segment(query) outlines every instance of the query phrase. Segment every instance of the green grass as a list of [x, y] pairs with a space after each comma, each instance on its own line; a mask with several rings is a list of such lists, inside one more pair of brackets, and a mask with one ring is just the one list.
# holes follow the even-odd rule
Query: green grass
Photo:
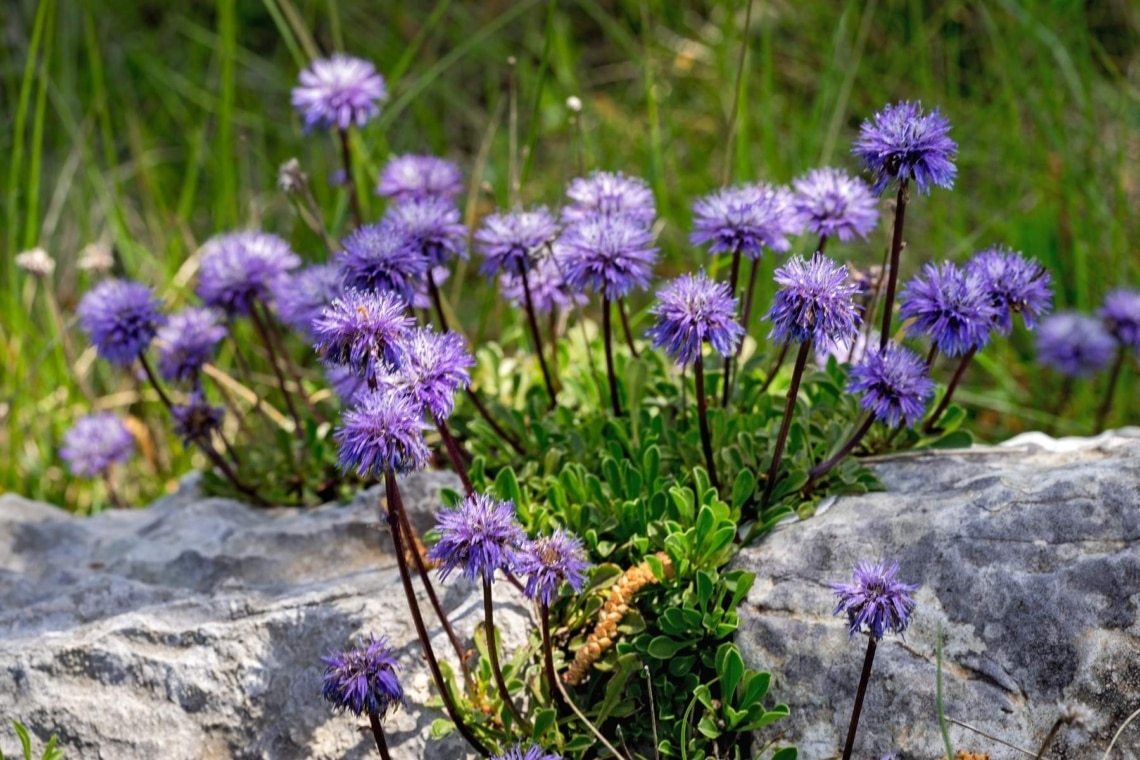
[[[289, 106], [289, 91], [305, 58], [337, 47], [372, 59], [389, 78], [392, 92], [386, 111], [356, 142], [371, 177], [390, 152], [432, 151], [457, 159], [469, 173], [488, 134], [490, 151], [479, 181], [488, 188], [469, 208], [479, 214], [506, 201], [508, 138], [504, 121], [508, 56], [518, 58], [519, 132], [525, 170], [524, 200], [557, 203], [565, 182], [576, 173], [565, 97], [582, 97], [587, 163], [649, 177], [664, 215], [662, 275], [705, 262], [685, 241], [691, 201], [721, 183], [745, 14], [743, 3], [674, 3], [661, 0], [375, 3], [358, 0], [218, 0], [214, 5], [90, 0], [77, 7], [24, 0], [10, 3], [1, 22], [10, 43], [0, 48], [0, 154], [6, 157], [0, 325], [0, 487], [86, 510], [94, 498], [90, 487], [67, 478], [54, 452], [74, 416], [99, 406], [133, 414], [155, 439], [127, 496], [148, 499], [192, 462], [165, 442], [161, 410], [134, 385], [94, 361], [74, 329], [68, 342], [56, 327], [45, 292], [12, 264], [14, 253], [39, 244], [59, 260], [52, 287], [66, 320], [92, 279], [75, 267], [81, 248], [99, 240], [114, 246], [120, 274], [159, 284], [172, 303], [186, 301], [196, 248], [212, 233], [235, 226], [257, 225], [289, 235], [303, 257], [319, 257], [320, 241], [300, 225], [275, 187], [276, 166], [295, 155], [318, 181], [337, 168], [337, 152], [324, 134], [305, 136]], [[822, 162], [854, 167], [847, 148], [861, 120], [889, 100], [918, 98], [947, 112], [961, 147], [957, 188], [917, 199], [908, 213], [908, 258], [959, 257], [999, 240], [1036, 256], [1056, 273], [1059, 305], [1090, 309], [1116, 283], [1140, 284], [1140, 214], [1140, 92], [1133, 73], [1140, 62], [1140, 13], [1124, 3], [1094, 5], [1072, 2], [851, 1], [756, 4], [751, 21], [730, 176], [784, 182]], [[986, 350], [968, 379], [967, 398], [983, 438], [1054, 423], [1061, 431], [1086, 432], [1100, 390], [1091, 384], [1078, 385], [1065, 422], [1050, 417], [1058, 383], [1033, 367], [1031, 338], [1021, 333]], [[470, 267], [458, 311], [493, 330], [505, 311], [480, 312], [488, 301]], [[831, 253], [862, 265], [877, 261], [887, 240], [884, 229], [870, 245], [838, 247]], [[317, 181], [319, 200], [344, 226], [347, 208], [335, 190]], [[1122, 392], [1113, 423], [1140, 420], [1140, 397]], [[1121, 388], [1138, 379], [1130, 368]]]

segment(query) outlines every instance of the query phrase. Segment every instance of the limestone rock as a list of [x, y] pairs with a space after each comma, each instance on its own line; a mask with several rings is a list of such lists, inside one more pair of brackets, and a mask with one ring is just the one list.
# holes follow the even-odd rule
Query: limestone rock
[[[1082, 703], [1092, 711], [1088, 730], [1063, 727], [1047, 758], [1100, 760], [1117, 728], [1140, 706], [1140, 429], [1130, 429], [1092, 439], [1055, 441], [1037, 433], [994, 448], [898, 456], [874, 465], [888, 491], [839, 499], [807, 521], [784, 525], [736, 558], [735, 564], [758, 574], [755, 584], [742, 608], [738, 641], [750, 665], [773, 673], [773, 697], [790, 705], [792, 715], [779, 725], [787, 741], [799, 744], [801, 758], [834, 757], [842, 748], [866, 646], [863, 635], [849, 642], [845, 620], [832, 616], [835, 600], [827, 583], [849, 581], [854, 563], [863, 558], [898, 560], [902, 580], [920, 584], [915, 615], [904, 639], [888, 635], [879, 646], [853, 757], [877, 759], [892, 751], [901, 760], [944, 756], [935, 703], [935, 656], [938, 631], [942, 628], [945, 715], [1035, 754], [1059, 713], [1058, 703]], [[1012, 760], [1025, 755], [952, 722], [948, 728], [956, 749], [989, 753], [990, 760]], [[1121, 734], [1110, 758], [1140, 758], [1140, 723], [1134, 722]]]

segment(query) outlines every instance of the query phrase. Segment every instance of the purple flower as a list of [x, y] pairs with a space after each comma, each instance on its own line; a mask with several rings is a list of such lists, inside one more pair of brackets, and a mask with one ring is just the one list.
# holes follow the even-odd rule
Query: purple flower
[[793, 183], [795, 191], [792, 202], [792, 211], [796, 216], [800, 227], [821, 236], [829, 238], [835, 237], [845, 242], [857, 237], [864, 238], [874, 229], [879, 217], [879, 212], [875, 198], [864, 183], [841, 170], [833, 168], [814, 169]]
[[365, 391], [356, 395], [356, 405], [344, 412], [341, 427], [336, 430], [335, 437], [338, 443], [338, 463], [344, 472], [355, 469], [361, 478], [376, 477], [387, 472], [404, 473], [424, 469], [431, 456], [423, 437], [424, 424], [422, 407], [407, 395], [388, 389]]
[[1107, 367], [1114, 357], [1117, 347], [1115, 340], [1102, 321], [1093, 317], [1075, 312], [1061, 312], [1043, 319], [1037, 330], [1037, 362], [1052, 368], [1063, 375], [1073, 377], [1088, 377]]
[[368, 290], [395, 293], [406, 303], [412, 301], [416, 290], [428, 270], [428, 258], [412, 244], [407, 230], [390, 219], [384, 219], [380, 223], [361, 226], [346, 237], [343, 242], [344, 250], [336, 255], [343, 273], [343, 284], [346, 289]]
[[399, 343], [414, 324], [414, 320], [406, 314], [405, 304], [393, 292], [380, 293], [349, 289], [342, 296], [335, 299], [312, 324], [317, 349], [329, 364], [351, 365], [359, 374], [372, 375], [381, 363], [396, 367], [400, 364]]
[[1121, 288], [1108, 292], [1098, 314], [1105, 322], [1108, 329], [1121, 345], [1140, 352], [1140, 291]]
[[[564, 278], [557, 260], [559, 243], [554, 244], [555, 256], [538, 259], [527, 273], [527, 285], [531, 292], [532, 302], [537, 313], [548, 314], [556, 309], [562, 310], [575, 305], [584, 305], [587, 300], [585, 296], [572, 290]], [[525, 306], [525, 293], [522, 277], [503, 273], [500, 277], [500, 291], [505, 298], [517, 306]]]
[[255, 301], [269, 302], [273, 293], [288, 277], [289, 272], [300, 265], [301, 261], [284, 240], [275, 235], [254, 231], [237, 231], [216, 236], [207, 241], [203, 247], [197, 292], [206, 305], [218, 308], [230, 317], [248, 314]]
[[727, 285], [711, 281], [701, 269], [696, 275], [686, 274], [671, 281], [658, 292], [658, 302], [650, 311], [657, 317], [656, 324], [645, 333], [652, 339], [654, 348], [663, 348], [677, 362], [684, 365], [692, 364], [701, 357], [702, 344], [707, 342], [724, 357], [733, 353], [743, 337], [744, 331], [735, 316], [737, 301], [730, 293]]
[[951, 189], [957, 172], [954, 162], [957, 145], [948, 135], [950, 124], [937, 107], [925, 114], [919, 102], [901, 102], [887, 105], [873, 117], [873, 121], [864, 121], [852, 151], [860, 160], [862, 165], [874, 174], [873, 193], [882, 194], [893, 181], [904, 182], [912, 180], [919, 193], [928, 195], [932, 184]]
[[784, 266], [776, 271], [774, 279], [781, 286], [766, 317], [773, 324], [769, 337], [781, 341], [803, 342], [811, 340], [818, 344], [835, 343], [846, 343], [854, 338], [860, 321], [859, 309], [853, 299], [858, 288], [848, 282], [846, 267], [817, 252], [809, 262], [798, 256], [791, 257]]
[[112, 464], [125, 462], [132, 456], [135, 446], [135, 440], [123, 422], [112, 412], [101, 412], [79, 418], [65, 434], [59, 456], [69, 464], [69, 470], [73, 475], [81, 477], [95, 477], [103, 474]]
[[913, 320], [906, 330], [911, 335], [926, 335], [943, 355], [953, 357], [984, 347], [998, 321], [999, 313], [982, 278], [960, 268], [952, 262], [943, 262], [941, 266], [930, 263], [924, 265], [922, 273], [907, 283], [900, 295], [900, 315], [905, 320]]
[[451, 200], [444, 197], [427, 197], [427, 198], [402, 200], [390, 206], [385, 215], [385, 219], [390, 221], [396, 229], [402, 230], [404, 243], [414, 255], [425, 257], [431, 266], [445, 266], [452, 257], [467, 258], [466, 242], [468, 229], [460, 221], [460, 213]]
[[697, 200], [693, 205], [694, 221], [690, 240], [693, 245], [709, 244], [709, 253], [740, 253], [753, 260], [759, 259], [765, 247], [777, 252], [787, 252], [792, 247], [786, 236], [798, 231], [796, 227], [797, 219], [792, 210], [792, 196], [784, 189], [762, 184], [744, 184], [717, 190]]
[[436, 419], [446, 420], [454, 410], [454, 396], [457, 390], [468, 387], [470, 380], [469, 369], [474, 366], [474, 359], [468, 351], [465, 338], [453, 332], [437, 333], [429, 327], [421, 327], [410, 331], [400, 343], [401, 364], [399, 369], [385, 378], [385, 382], [408, 395]]
[[928, 402], [934, 392], [935, 384], [929, 377], [925, 363], [917, 354], [894, 343], [889, 343], [883, 352], [870, 352], [851, 370], [847, 388], [853, 393], [862, 393], [861, 406], [878, 420], [896, 429], [903, 421], [908, 427], [922, 420]]
[[855, 567], [854, 582], [850, 584], [829, 583], [838, 599], [834, 615], [847, 615], [849, 622], [849, 634], [852, 638], [866, 626], [874, 640], [880, 640], [886, 632], [901, 634], [906, 628], [916, 603], [908, 594], [916, 590], [919, 586], [903, 583], [895, 578], [900, 566], [896, 563], [862, 561]]
[[1035, 260], [1026, 258], [1020, 253], [999, 245], [979, 252], [965, 265], [966, 272], [980, 278], [997, 311], [996, 324], [999, 334], [1008, 335], [1012, 330], [1014, 313], [1021, 313], [1027, 327], [1033, 328], [1038, 317], [1049, 311], [1052, 302], [1051, 275]]
[[428, 155], [404, 155], [392, 158], [383, 169], [376, 189], [377, 195], [390, 197], [396, 200], [419, 199], [433, 197], [452, 198], [463, 191], [462, 175], [458, 167], [453, 163], [444, 159]]
[[636, 288], [643, 289], [648, 285], [659, 250], [654, 246], [651, 232], [645, 225], [629, 217], [596, 215], [570, 225], [564, 232], [557, 247], [558, 263], [569, 286], [579, 291], [589, 288], [601, 293], [605, 299], [614, 300], [620, 298]]
[[322, 684], [322, 697], [340, 711], [349, 711], [358, 716], [363, 714], [383, 716], [405, 703], [404, 693], [396, 673], [400, 667], [385, 637], [376, 638], [370, 634], [368, 642], [361, 641], [356, 648], [321, 658], [327, 667]]
[[462, 568], [462, 574], [469, 580], [480, 578], [490, 582], [496, 570], [512, 567], [519, 547], [527, 538], [516, 521], [514, 506], [511, 501], [499, 501], [487, 495], [477, 493], [464, 498], [455, 509], [442, 509], [437, 516], [437, 530], [441, 536], [439, 542], [428, 551], [428, 558], [440, 564], [440, 577], [444, 579], [457, 568]]
[[81, 299], [77, 309], [79, 323], [96, 348], [99, 356], [114, 364], [127, 367], [147, 348], [166, 318], [161, 312], [163, 302], [154, 296], [152, 289], [133, 281], [111, 279], [99, 283]]
[[185, 445], [201, 442], [208, 442], [213, 432], [220, 428], [224, 415], [223, 407], [211, 406], [200, 391], [196, 390], [191, 395], [187, 404], [172, 406], [171, 411], [173, 419], [173, 430]]
[[157, 331], [158, 357], [159, 374], [166, 380], [172, 382], [197, 379], [204, 364], [214, 357], [217, 345], [227, 334], [226, 328], [217, 323], [217, 315], [213, 310], [199, 307], [189, 307], [172, 315], [167, 323]]
[[492, 277], [499, 273], [518, 275], [532, 267], [542, 250], [553, 242], [558, 232], [556, 220], [545, 206], [539, 206], [529, 210], [524, 210], [503, 214], [495, 213], [484, 218], [482, 226], [475, 234], [475, 240], [485, 260], [481, 269], [484, 275]]
[[493, 756], [490, 760], [562, 760], [561, 756], [548, 752], [543, 748], [538, 745], [532, 743], [525, 751], [520, 743], [514, 747], [507, 750], [502, 754]]
[[279, 281], [272, 290], [279, 319], [285, 324], [312, 339], [312, 323], [332, 301], [342, 293], [342, 271], [337, 265], [328, 263], [313, 265], [302, 269]]
[[571, 181], [567, 190], [567, 196], [574, 202], [562, 209], [562, 218], [566, 223], [576, 222], [597, 214], [626, 216], [650, 225], [656, 216], [656, 208], [653, 194], [647, 182], [640, 178], [627, 176], [621, 173], [595, 171], [585, 178], [576, 178]]
[[361, 127], [380, 112], [380, 104], [388, 95], [385, 82], [372, 63], [358, 58], [336, 53], [332, 57], [313, 61], [300, 75], [300, 85], [292, 90], [292, 105], [302, 116], [306, 130], [319, 126], [335, 127], [346, 131], [353, 123]]
[[585, 582], [585, 572], [591, 564], [587, 561], [581, 539], [560, 530], [548, 536], [542, 536], [525, 544], [518, 553], [514, 567], [515, 572], [527, 577], [524, 593], [528, 598], [548, 606], [561, 583], [568, 583], [575, 592], [580, 592]]

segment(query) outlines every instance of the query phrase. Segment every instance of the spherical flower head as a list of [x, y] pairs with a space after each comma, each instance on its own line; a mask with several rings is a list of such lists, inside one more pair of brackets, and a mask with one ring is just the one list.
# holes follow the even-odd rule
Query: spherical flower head
[[940, 266], [930, 263], [924, 265], [922, 273], [907, 283], [900, 295], [900, 315], [905, 320], [913, 320], [907, 328], [908, 335], [926, 335], [944, 356], [954, 357], [985, 346], [998, 322], [999, 312], [982, 278], [959, 267], [951, 262], [943, 262]]
[[792, 202], [792, 212], [796, 215], [799, 226], [815, 234], [847, 242], [857, 237], [865, 239], [878, 222], [879, 212], [875, 198], [865, 183], [834, 167], [811, 170], [807, 175], [794, 181], [794, 194]]
[[327, 263], [308, 266], [295, 272], [275, 285], [273, 295], [278, 317], [283, 323], [307, 337], [312, 339], [312, 323], [332, 301], [342, 294], [342, 271], [337, 265]]
[[79, 477], [94, 477], [102, 475], [112, 464], [126, 462], [134, 452], [135, 440], [120, 418], [111, 412], [102, 412], [80, 417], [65, 434], [60, 453], [61, 458], [67, 462], [71, 473]]
[[709, 253], [742, 254], [753, 260], [760, 258], [765, 247], [777, 252], [787, 252], [792, 247], [786, 236], [796, 231], [797, 219], [792, 208], [792, 197], [786, 190], [763, 184], [744, 184], [717, 190], [697, 200], [693, 205], [694, 229], [689, 238], [693, 245], [708, 245]]
[[853, 637], [866, 627], [877, 642], [888, 632], [900, 634], [906, 629], [915, 604], [909, 593], [917, 590], [918, 586], [904, 583], [896, 578], [899, 568], [897, 563], [861, 561], [856, 567], [854, 573], [854, 582], [850, 584], [829, 584], [839, 600], [833, 614], [847, 616], [849, 621], [849, 636]]
[[407, 229], [390, 219], [385, 219], [377, 224], [366, 224], [350, 233], [343, 241], [344, 250], [338, 253], [336, 259], [342, 269], [344, 288], [396, 293], [404, 302], [410, 302], [428, 270], [429, 260], [414, 244]]
[[1105, 322], [1108, 329], [1120, 344], [1140, 353], [1140, 291], [1122, 288], [1111, 291], [1106, 295], [1102, 306], [1098, 313]]
[[996, 246], [977, 253], [966, 265], [966, 272], [981, 279], [997, 311], [996, 326], [1000, 334], [1007, 335], [1012, 331], [1013, 315], [1020, 313], [1027, 327], [1033, 328], [1038, 318], [1050, 309], [1052, 300], [1052, 277], [1038, 262], [1003, 246]]
[[322, 696], [338, 710], [351, 712], [358, 717], [363, 714], [383, 716], [405, 703], [404, 693], [396, 673], [400, 668], [385, 637], [376, 638], [370, 634], [367, 642], [362, 641], [354, 648], [344, 652], [332, 653], [322, 659], [327, 667], [322, 684]]
[[480, 252], [485, 258], [481, 270], [484, 275], [492, 277], [500, 273], [519, 275], [530, 269], [544, 248], [552, 243], [558, 234], [558, 226], [554, 217], [544, 205], [528, 210], [520, 210], [504, 214], [496, 213], [486, 217], [474, 237]]
[[894, 182], [913, 182], [919, 193], [927, 195], [933, 185], [951, 189], [957, 172], [954, 162], [957, 145], [948, 135], [950, 124], [937, 107], [925, 114], [920, 102], [901, 102], [887, 105], [870, 120], [863, 122], [859, 138], [855, 141], [852, 151], [860, 160], [862, 165], [874, 174], [873, 192], [879, 196]]
[[1071, 377], [1089, 377], [1108, 366], [1117, 351], [1117, 343], [1102, 321], [1093, 317], [1075, 312], [1061, 312], [1045, 318], [1037, 328], [1037, 362], [1051, 368], [1063, 375]]
[[377, 195], [390, 197], [395, 200], [418, 199], [433, 197], [451, 199], [463, 192], [463, 180], [461, 171], [454, 163], [438, 157], [427, 155], [404, 155], [391, 158], [382, 170], [376, 190]]
[[273, 293], [287, 278], [290, 271], [300, 266], [301, 261], [285, 241], [276, 235], [255, 231], [238, 231], [215, 236], [205, 243], [201, 260], [197, 293], [207, 305], [219, 309], [231, 317], [249, 314], [254, 301], [269, 302]]
[[161, 310], [163, 304], [148, 287], [133, 281], [112, 279], [101, 282], [82, 298], [77, 308], [78, 320], [97, 350], [99, 356], [114, 364], [126, 367], [145, 351], [155, 336], [159, 327], [167, 321]]
[[174, 432], [186, 445], [209, 441], [213, 432], [220, 428], [224, 415], [224, 408], [210, 405], [200, 391], [194, 391], [186, 404], [176, 405], [171, 408]]
[[405, 335], [414, 325], [414, 320], [407, 315], [405, 303], [395, 294], [349, 289], [330, 304], [312, 324], [315, 346], [329, 364], [351, 366], [359, 373], [366, 376], [373, 374], [384, 365], [394, 368], [400, 365], [400, 344]]
[[565, 582], [576, 592], [581, 592], [585, 582], [585, 572], [591, 564], [587, 561], [581, 539], [560, 530], [548, 536], [542, 536], [525, 544], [517, 554], [514, 571], [527, 577], [524, 594], [532, 600], [548, 606], [561, 583]]
[[226, 328], [219, 324], [216, 312], [210, 309], [199, 307], [189, 307], [172, 315], [167, 323], [157, 331], [158, 369], [161, 376], [169, 382], [198, 380], [203, 365], [214, 357], [218, 343], [228, 334]]
[[592, 289], [610, 300], [621, 298], [633, 290], [647, 288], [656, 261], [658, 248], [654, 246], [651, 231], [643, 223], [629, 217], [593, 215], [571, 225], [563, 232], [556, 250], [557, 261], [570, 287], [577, 291]]
[[387, 99], [388, 93], [384, 79], [368, 61], [338, 53], [328, 58], [314, 60], [300, 75], [300, 85], [292, 90], [292, 104], [302, 117], [306, 131], [317, 126], [332, 127], [345, 131], [352, 125], [362, 126], [379, 114], [381, 102]]
[[848, 280], [846, 267], [839, 265], [823, 254], [817, 253], [808, 261], [796, 255], [789, 259], [783, 268], [776, 270], [774, 279], [780, 288], [766, 317], [773, 324], [769, 337], [781, 341], [804, 342], [810, 340], [818, 344], [825, 344], [829, 342], [845, 344], [854, 339], [860, 320], [859, 309], [854, 300], [857, 289]]
[[467, 227], [460, 222], [460, 213], [451, 199], [443, 197], [426, 197], [428, 198], [403, 200], [391, 205], [384, 216], [395, 228], [403, 231], [403, 239], [411, 254], [427, 258], [429, 266], [435, 267], [447, 265], [452, 258], [466, 258]]
[[56, 268], [56, 262], [46, 250], [40, 247], [18, 253], [13, 259], [16, 267], [35, 276], [43, 278], [50, 278]]
[[463, 576], [469, 580], [483, 579], [490, 582], [496, 570], [513, 567], [519, 546], [525, 542], [526, 537], [516, 520], [514, 505], [509, 501], [500, 501], [484, 494], [477, 493], [464, 498], [454, 509], [442, 509], [437, 516], [437, 529], [441, 537], [438, 543], [429, 550], [427, 558], [439, 563], [440, 577], [445, 580], [455, 569], [461, 569]]
[[[526, 286], [530, 288], [532, 302], [536, 313], [548, 314], [556, 309], [563, 310], [576, 305], [583, 305], [588, 301], [584, 295], [571, 289], [564, 277], [558, 261], [558, 250], [560, 243], [555, 242], [554, 247], [555, 255], [538, 259], [527, 273]], [[503, 273], [500, 277], [500, 291], [504, 297], [516, 306], [525, 307], [525, 291], [522, 277]]]
[[570, 183], [566, 193], [573, 203], [561, 209], [564, 222], [572, 223], [597, 214], [626, 216], [650, 225], [656, 216], [656, 208], [653, 193], [646, 181], [637, 177], [630, 177], [618, 172], [595, 171], [585, 178], [575, 178]]
[[385, 378], [386, 383], [400, 389], [436, 419], [447, 420], [454, 408], [454, 398], [456, 391], [467, 387], [470, 382], [469, 370], [475, 363], [463, 337], [453, 332], [438, 333], [429, 327], [420, 327], [409, 332], [401, 342], [400, 349], [401, 360], [400, 369]]
[[700, 359], [703, 344], [707, 342], [724, 357], [732, 354], [742, 339], [744, 331], [736, 318], [737, 299], [732, 297], [727, 285], [710, 280], [702, 270], [695, 275], [687, 274], [672, 280], [658, 292], [658, 301], [650, 311], [656, 316], [656, 323], [646, 333], [651, 339], [655, 348], [663, 348], [678, 364], [689, 365]]
[[338, 463], [344, 472], [355, 470], [362, 478], [377, 477], [388, 472], [405, 473], [423, 469], [430, 458], [430, 452], [424, 440], [423, 408], [408, 395], [389, 388], [382, 387], [375, 391], [366, 390], [357, 394], [354, 406], [343, 413], [342, 426], [334, 433], [338, 444]]
[[861, 406], [878, 420], [896, 429], [902, 423], [911, 426], [922, 420], [928, 402], [934, 392], [935, 385], [928, 375], [926, 364], [917, 354], [894, 343], [889, 343], [884, 351], [870, 351], [860, 363], [852, 368], [848, 381], [848, 390], [854, 393], [862, 393]]
[[507, 750], [503, 754], [493, 756], [490, 760], [562, 760], [561, 756], [548, 752], [538, 745], [532, 744], [526, 749], [520, 744]]

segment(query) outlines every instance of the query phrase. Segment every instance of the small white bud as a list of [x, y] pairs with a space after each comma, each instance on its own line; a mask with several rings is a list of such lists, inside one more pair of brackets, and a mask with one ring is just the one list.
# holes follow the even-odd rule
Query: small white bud
[[42, 248], [37, 247], [30, 250], [17, 254], [14, 260], [18, 268], [36, 276], [45, 278], [50, 277], [54, 271], [56, 264], [54, 259]]
[[566, 101], [566, 105], [569, 110], [574, 113], [580, 113], [582, 109], [582, 101], [576, 96], [569, 96]]

